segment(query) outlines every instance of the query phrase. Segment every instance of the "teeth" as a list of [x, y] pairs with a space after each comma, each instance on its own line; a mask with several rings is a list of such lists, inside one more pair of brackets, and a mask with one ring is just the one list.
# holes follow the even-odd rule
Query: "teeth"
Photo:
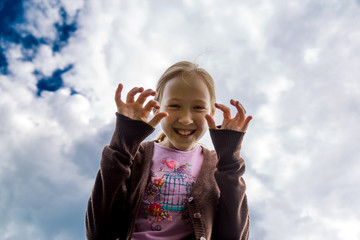
[[181, 135], [190, 135], [191, 133], [191, 131], [185, 130], [178, 130], [178, 133]]

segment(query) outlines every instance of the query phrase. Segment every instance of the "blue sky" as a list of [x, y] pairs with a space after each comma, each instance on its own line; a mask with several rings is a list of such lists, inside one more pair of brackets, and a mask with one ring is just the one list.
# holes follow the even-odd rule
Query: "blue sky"
[[[136, 1], [29, 0], [25, 1], [7, 0], [0, 2], [0, 179], [0, 239], [8, 240], [23, 239], [84, 240], [84, 217], [87, 203], [99, 165], [101, 151], [109, 141], [113, 132], [116, 108], [112, 98], [117, 84], [122, 81], [126, 91], [137, 85], [153, 89], [157, 80], [166, 68], [178, 60], [195, 61], [210, 72], [215, 81], [218, 102], [227, 104], [230, 98], [239, 99], [254, 118], [243, 143], [242, 153], [247, 167], [245, 178], [250, 209], [251, 227], [251, 239], [273, 240], [277, 239], [350, 240], [360, 239], [359, 191], [360, 171], [358, 143], [360, 139], [358, 123], [360, 119], [360, 3], [354, 0], [286, 1], [282, 0], [208, 1]], [[211, 149], [212, 145], [207, 134], [202, 141]], [[216, 120], [221, 121], [221, 114], [217, 113]], [[159, 128], [149, 139], [155, 138]]]

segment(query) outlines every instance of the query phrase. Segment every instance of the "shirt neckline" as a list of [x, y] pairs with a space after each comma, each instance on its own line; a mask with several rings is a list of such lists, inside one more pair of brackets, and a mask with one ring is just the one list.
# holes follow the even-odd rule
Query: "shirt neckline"
[[184, 154], [190, 154], [195, 152], [199, 150], [200, 147], [201, 149], [201, 145], [197, 144], [196, 145], [192, 150], [186, 151], [181, 150], [168, 147], [164, 146], [157, 142], [154, 142], [154, 146], [156, 146], [156, 147], [164, 149], [168, 151]]

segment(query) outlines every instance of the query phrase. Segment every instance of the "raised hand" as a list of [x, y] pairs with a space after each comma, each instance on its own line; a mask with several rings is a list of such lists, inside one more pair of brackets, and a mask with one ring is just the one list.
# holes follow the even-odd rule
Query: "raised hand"
[[[168, 116], [168, 113], [164, 112], [160, 112], [156, 114], [149, 122], [148, 117], [153, 109], [159, 109], [160, 107], [159, 103], [152, 99], [143, 107], [144, 103], [149, 96], [155, 96], [156, 92], [151, 89], [144, 90], [144, 88], [140, 87], [135, 87], [129, 91], [126, 98], [126, 102], [121, 101], [121, 93], [123, 88], [123, 84], [119, 84], [115, 94], [115, 101], [118, 109], [118, 113], [135, 120], [140, 120], [154, 127], [160, 123], [161, 119]], [[135, 100], [135, 95], [140, 93], [139, 97]]]
[[[215, 103], [215, 107], [219, 109], [223, 112], [223, 117], [224, 117], [223, 121], [221, 125], [221, 129], [235, 130], [236, 131], [246, 132], [247, 129], [250, 121], [252, 120], [252, 116], [250, 116], [246, 117], [246, 112], [242, 105], [237, 101], [230, 99], [230, 104], [237, 108], [237, 113], [234, 118], [231, 118], [231, 113], [230, 108], [222, 104], [219, 104]], [[208, 123], [209, 128], [212, 129], [217, 129], [214, 119], [208, 114], [205, 117]]]

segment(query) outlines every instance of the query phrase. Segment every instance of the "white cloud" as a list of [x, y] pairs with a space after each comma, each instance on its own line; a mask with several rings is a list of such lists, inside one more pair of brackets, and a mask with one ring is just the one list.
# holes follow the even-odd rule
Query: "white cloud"
[[[219, 103], [227, 103], [230, 98], [239, 99], [254, 118], [246, 135], [242, 152], [247, 164], [246, 180], [251, 214], [251, 239], [358, 239], [360, 234], [356, 227], [360, 222], [357, 203], [360, 195], [356, 185], [359, 180], [358, 145], [360, 138], [357, 126], [360, 118], [358, 51], [360, 34], [358, 21], [359, 5], [353, 2], [325, 1], [316, 2], [306, 1], [229, 1], [219, 3], [215, 1], [152, 2], [140, 1], [78, 1], [56, 2], [33, 1], [27, 5], [27, 24], [16, 27], [28, 29], [34, 36], [55, 39], [54, 23], [60, 20], [59, 9], [62, 4], [68, 13], [71, 23], [79, 9], [77, 30], [60, 52], [53, 54], [51, 46], [41, 45], [34, 60], [24, 63], [20, 46], [13, 44], [7, 52], [10, 75], [0, 77], [0, 149], [2, 153], [0, 164], [0, 182], [3, 190], [0, 207], [4, 217], [0, 221], [0, 238], [17, 239], [20, 235], [35, 239], [83, 239], [83, 215], [99, 163], [102, 148], [110, 139], [114, 125], [114, 91], [119, 81], [125, 84], [124, 92], [135, 86], [154, 87], [157, 79], [168, 66], [178, 60], [195, 60], [212, 74], [216, 82]], [[32, 73], [35, 69], [49, 77], [55, 69], [62, 69], [73, 63], [74, 68], [63, 75], [65, 87], [56, 92], [42, 92], [42, 98], [36, 97], [36, 79]], [[207, 134], [203, 142], [211, 148], [211, 143]], [[216, 114], [217, 123], [221, 123], [221, 113]], [[70, 88], [74, 88], [79, 94], [71, 95]], [[74, 219], [70, 223], [63, 219]]]
[[304, 59], [305, 63], [306, 63], [310, 64], [315, 63], [319, 60], [318, 58], [319, 50], [315, 48], [309, 48], [311, 49], [306, 49], [304, 55]]

